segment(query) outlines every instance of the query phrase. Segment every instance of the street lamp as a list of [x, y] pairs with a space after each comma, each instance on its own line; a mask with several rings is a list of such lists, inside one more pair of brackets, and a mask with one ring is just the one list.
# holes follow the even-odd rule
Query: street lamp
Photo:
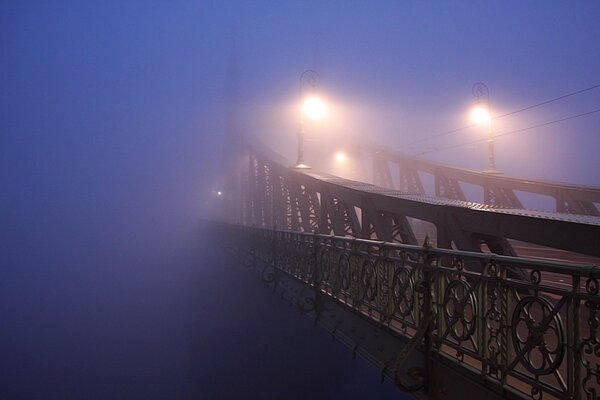
[[338, 164], [344, 164], [346, 161], [346, 154], [342, 151], [338, 151], [335, 155], [335, 159]]
[[488, 169], [484, 172], [491, 173], [499, 173], [495, 166], [494, 145], [494, 140], [492, 130], [492, 118], [490, 112], [489, 89], [483, 82], [478, 82], [473, 85], [472, 92], [476, 99], [476, 105], [471, 113], [471, 117], [474, 123], [481, 125], [487, 126], [488, 159]]
[[319, 74], [313, 70], [305, 70], [300, 77], [300, 98], [302, 99], [304, 95], [304, 89], [307, 84], [310, 92], [309, 96], [304, 99], [298, 129], [298, 155], [297, 162], [294, 168], [301, 169], [307, 169], [311, 167], [304, 163], [304, 126], [305, 118], [315, 121], [323, 119], [327, 112], [327, 108], [324, 102], [315, 93], [320, 79]]

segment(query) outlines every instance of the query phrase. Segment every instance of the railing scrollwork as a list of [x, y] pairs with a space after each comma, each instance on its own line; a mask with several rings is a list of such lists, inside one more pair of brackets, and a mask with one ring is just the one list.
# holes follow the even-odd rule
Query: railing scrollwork
[[[600, 389], [600, 268], [596, 267], [510, 257], [343, 237], [229, 225], [225, 225], [245, 266], [262, 268], [263, 280], [271, 282], [277, 279], [277, 274], [286, 274], [305, 285], [297, 296], [297, 305], [304, 312], [317, 311], [320, 297], [326, 297], [408, 343], [392, 364], [387, 364], [381, 369], [398, 373], [397, 384], [405, 390], [421, 390], [427, 378], [425, 370], [411, 370], [411, 379], [401, 367], [409, 352], [417, 350], [424, 356], [473, 371], [498, 393], [511, 393], [521, 398], [568, 399], [597, 399]], [[509, 272], [517, 269], [524, 273], [518, 276]]]

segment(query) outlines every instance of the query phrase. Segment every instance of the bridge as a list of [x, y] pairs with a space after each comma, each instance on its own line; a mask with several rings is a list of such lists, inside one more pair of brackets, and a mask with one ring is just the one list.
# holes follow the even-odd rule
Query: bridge
[[[237, 144], [237, 158], [231, 164], [227, 186], [220, 197], [221, 221], [213, 223], [220, 242], [244, 265], [252, 270], [281, 296], [307, 314], [358, 355], [367, 359], [380, 371], [382, 379], [392, 379], [400, 389], [423, 399], [459, 399], [466, 395], [502, 399], [596, 399], [600, 391], [600, 188], [522, 179], [446, 166], [366, 145], [357, 150], [372, 176], [359, 182], [312, 169], [294, 169], [291, 162], [267, 147], [254, 142]], [[554, 210], [538, 211], [525, 208], [523, 198], [530, 194], [552, 198]], [[463, 188], [465, 183], [482, 191], [484, 201], [475, 201]], [[429, 193], [424, 178], [433, 183], [434, 191]]]

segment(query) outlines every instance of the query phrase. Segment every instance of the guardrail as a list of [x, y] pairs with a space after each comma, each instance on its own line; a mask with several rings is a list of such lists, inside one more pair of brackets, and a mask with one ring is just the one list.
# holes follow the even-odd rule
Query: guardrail
[[[317, 296], [328, 296], [389, 332], [409, 340], [418, 334], [418, 347], [427, 359], [448, 364], [500, 395], [510, 398], [596, 399], [600, 391], [600, 266], [579, 265], [383, 242], [362, 239], [223, 224], [221, 229], [243, 255], [246, 264], [262, 264], [264, 280], [275, 279], [277, 274], [284, 273], [302, 282]], [[298, 306], [307, 310], [318, 306], [315, 298], [305, 295]], [[510, 271], [520, 269], [528, 279], [518, 278]]]

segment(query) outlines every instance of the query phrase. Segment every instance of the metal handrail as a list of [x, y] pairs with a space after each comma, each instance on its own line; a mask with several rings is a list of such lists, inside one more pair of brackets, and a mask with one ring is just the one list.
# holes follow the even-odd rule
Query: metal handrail
[[[457, 368], [467, 370], [501, 393], [510, 393], [522, 398], [593, 398], [600, 390], [600, 266], [502, 256], [337, 236], [234, 225], [222, 225], [243, 251], [306, 284], [384, 328], [409, 340], [417, 333], [424, 313], [432, 314], [431, 326], [426, 333], [431, 348], [421, 349], [428, 358], [443, 359]], [[510, 276], [510, 268], [520, 268], [525, 278]]]

